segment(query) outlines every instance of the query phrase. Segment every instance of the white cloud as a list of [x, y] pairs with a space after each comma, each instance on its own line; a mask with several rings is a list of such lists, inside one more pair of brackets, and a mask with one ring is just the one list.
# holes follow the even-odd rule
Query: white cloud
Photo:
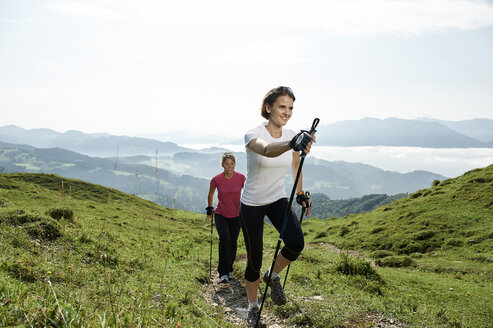
[[262, 63], [290, 64], [301, 63], [309, 60], [303, 54], [303, 49], [306, 47], [307, 41], [301, 38], [291, 37], [280, 37], [270, 40], [243, 40], [243, 42], [238, 42], [238, 40], [230, 40], [227, 47], [222, 44], [203, 47], [197, 52], [190, 55], [194, 61], [225, 64], [226, 63], [236, 63], [240, 62], [257, 64]]
[[32, 19], [24, 18], [15, 18], [17, 19], [6, 18], [0, 17], [0, 22], [15, 24], [20, 24], [31, 23], [32, 21]]
[[268, 1], [252, 0], [245, 4], [226, 0], [196, 1], [166, 1], [152, 0], [130, 1], [100, 0], [88, 0], [86, 1], [66, 1], [53, 4], [48, 7], [60, 14], [82, 16], [105, 19], [114, 19], [129, 22], [184, 27], [225, 26], [234, 24], [253, 26], [287, 26], [309, 28], [321, 28], [335, 35], [346, 35], [361, 36], [385, 33], [396, 34], [416, 34], [453, 29], [469, 30], [493, 25], [493, 4], [484, 0], [348, 0], [308, 0], [301, 2], [297, 0], [282, 0]]
[[455, 177], [475, 168], [489, 166], [493, 161], [493, 149], [489, 148], [453, 148], [445, 149], [410, 147], [388, 147], [384, 146], [350, 147], [340, 147], [318, 146], [313, 148], [311, 154], [315, 157], [331, 161], [337, 161], [358, 162], [378, 167], [382, 169], [404, 173], [416, 170], [424, 170], [444, 175], [448, 177]]

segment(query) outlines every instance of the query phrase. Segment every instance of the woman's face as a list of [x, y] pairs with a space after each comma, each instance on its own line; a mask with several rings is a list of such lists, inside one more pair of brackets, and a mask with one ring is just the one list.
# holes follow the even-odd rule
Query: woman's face
[[276, 125], [281, 127], [286, 125], [290, 118], [292, 114], [293, 108], [293, 99], [287, 95], [282, 95], [277, 98], [272, 107], [267, 104], [266, 110], [269, 114], [269, 120]]
[[228, 174], [233, 174], [235, 167], [235, 162], [230, 158], [226, 158], [223, 164], [222, 165], [224, 169], [224, 173], [230, 175]]

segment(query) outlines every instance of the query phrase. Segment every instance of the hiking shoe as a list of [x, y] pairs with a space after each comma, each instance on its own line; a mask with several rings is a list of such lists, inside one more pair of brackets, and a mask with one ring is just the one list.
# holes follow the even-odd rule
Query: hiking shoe
[[[285, 304], [287, 300], [282, 286], [280, 282], [280, 278], [279, 276], [275, 278], [271, 278], [269, 285], [270, 285], [271, 293], [270, 293], [272, 301], [277, 305], [283, 305]], [[263, 282], [267, 283], [269, 270], [264, 274], [263, 278]]]
[[257, 328], [258, 327], [266, 327], [266, 326], [262, 319], [260, 315], [260, 309], [257, 307], [252, 307], [248, 312], [247, 319], [248, 323], [248, 327], [256, 327], [257, 319], [259, 320]]
[[229, 278], [228, 275], [222, 275], [219, 280], [219, 283], [227, 283], [229, 282]]
[[228, 275], [229, 280], [234, 280], [234, 276], [232, 272], [229, 272]]

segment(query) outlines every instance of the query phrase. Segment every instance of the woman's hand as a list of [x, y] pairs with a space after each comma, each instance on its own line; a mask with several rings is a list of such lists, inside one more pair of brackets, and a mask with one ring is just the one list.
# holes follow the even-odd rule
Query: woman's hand
[[211, 219], [214, 212], [214, 207], [210, 206], [209, 205], [206, 209], [207, 218], [210, 219]]
[[[292, 139], [289, 143], [289, 145], [293, 150], [298, 151], [303, 151], [307, 153], [308, 153], [311, 146], [312, 141], [313, 143], [313, 137], [306, 131], [302, 131], [292, 138]], [[310, 148], [306, 151], [308, 146], [310, 146]]]
[[299, 191], [301, 192], [298, 192], [296, 198], [296, 202], [304, 208], [306, 212], [307, 217], [308, 216], [311, 210], [311, 206], [310, 193], [307, 191], [305, 194], [303, 191]]
[[310, 152], [312, 144], [315, 142], [316, 142], [316, 140], [315, 136], [311, 137], [313, 138], [313, 140], [309, 142], [307, 146], [304, 151], [305, 154], [308, 154]]

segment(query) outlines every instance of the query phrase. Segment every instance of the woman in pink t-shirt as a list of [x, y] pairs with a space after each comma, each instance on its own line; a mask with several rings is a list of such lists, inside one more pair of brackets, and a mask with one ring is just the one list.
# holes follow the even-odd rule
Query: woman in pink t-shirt
[[[231, 153], [227, 152], [222, 155], [221, 165], [224, 169], [224, 172], [220, 173], [211, 179], [208, 197], [207, 217], [211, 219], [212, 213], [215, 212], [215, 223], [219, 238], [219, 249], [218, 247], [219, 256], [218, 271], [220, 279], [220, 283], [225, 283], [234, 278], [233, 273], [233, 264], [236, 258], [237, 244], [237, 240], [241, 226], [239, 218], [240, 201], [241, 191], [244, 186], [245, 178], [243, 174], [234, 171], [236, 163], [235, 156]], [[218, 193], [218, 203], [215, 210], [212, 206], [214, 193], [217, 187]]]

